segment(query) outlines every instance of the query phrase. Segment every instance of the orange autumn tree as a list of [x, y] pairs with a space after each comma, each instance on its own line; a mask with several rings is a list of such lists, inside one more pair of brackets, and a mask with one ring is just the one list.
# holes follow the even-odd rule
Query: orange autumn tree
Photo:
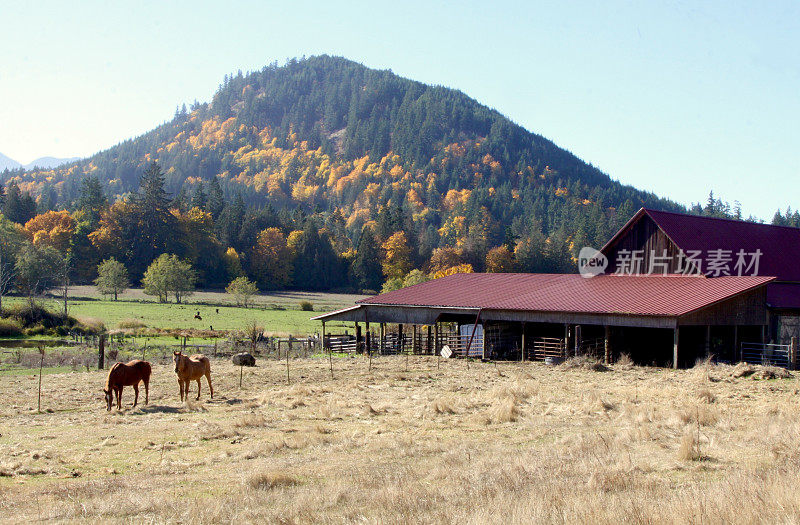
[[271, 227], [258, 233], [255, 244], [252, 251], [250, 268], [257, 281], [263, 288], [270, 289], [281, 288], [289, 284], [292, 267], [292, 253], [287, 243], [286, 238], [279, 228]]
[[401, 231], [395, 233], [388, 238], [382, 245], [384, 252], [384, 257], [382, 263], [383, 272], [387, 279], [400, 278], [404, 277], [413, 267], [411, 260], [411, 250], [405, 233]]
[[486, 272], [491, 273], [506, 273], [513, 272], [515, 268], [515, 263], [513, 254], [506, 245], [493, 248], [486, 254]]
[[68, 248], [70, 239], [75, 231], [76, 222], [72, 216], [66, 211], [48, 211], [29, 220], [24, 227], [24, 232], [35, 245], [42, 246], [50, 246], [60, 251], [64, 251]]

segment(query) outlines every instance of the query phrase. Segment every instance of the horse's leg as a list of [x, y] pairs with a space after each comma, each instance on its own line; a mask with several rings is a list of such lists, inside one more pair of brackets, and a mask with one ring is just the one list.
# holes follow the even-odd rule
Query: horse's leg
[[135, 392], [135, 400], [133, 406], [134, 407], [136, 407], [138, 400], [139, 391], [138, 384], [132, 385]]
[[144, 381], [144, 384], [146, 395], [145, 405], [148, 405], [149, 401], [149, 379]]
[[199, 378], [195, 381], [197, 381], [198, 390], [196, 400], [199, 400], [200, 398], [201, 382], [201, 378]]
[[184, 383], [179, 377], [178, 381], [180, 392], [180, 401], [183, 402], [184, 394]]
[[207, 380], [210, 392], [210, 396], [213, 400], [213, 389], [211, 381], [210, 373], [208, 371], [205, 375], [205, 376]]
[[119, 409], [120, 411], [122, 407], [121, 402], [121, 396], [123, 388], [122, 386], [119, 386], [116, 390], [118, 411]]

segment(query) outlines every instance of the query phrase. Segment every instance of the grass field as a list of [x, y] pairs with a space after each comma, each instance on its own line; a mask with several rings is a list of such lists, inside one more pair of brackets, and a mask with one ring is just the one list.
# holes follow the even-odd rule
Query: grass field
[[[309, 319], [319, 313], [349, 306], [364, 296], [307, 292], [284, 292], [258, 295], [255, 299], [255, 307], [243, 308], [232, 305], [230, 295], [219, 292], [198, 292], [189, 298], [187, 304], [158, 303], [137, 289], [131, 290], [120, 296], [119, 301], [111, 301], [98, 296], [94, 287], [84, 286], [71, 289], [73, 299], [69, 301], [70, 315], [80, 319], [93, 319], [102, 321], [107, 328], [113, 330], [123, 321], [137, 321], [151, 328], [184, 330], [188, 329], [225, 331], [242, 329], [250, 320], [256, 320], [268, 334], [285, 335], [306, 335], [319, 331], [321, 324]], [[301, 311], [299, 307], [301, 301], [311, 301], [315, 312]], [[61, 303], [53, 298], [44, 301], [53, 310], [62, 309]], [[3, 300], [9, 306], [23, 300], [14, 297]], [[203, 320], [197, 320], [194, 316], [198, 311]]]
[[366, 358], [334, 359], [332, 379], [327, 359], [299, 359], [290, 361], [291, 384], [287, 384], [285, 361], [261, 361], [256, 369], [244, 369], [244, 388], [238, 389], [239, 369], [222, 360], [212, 362], [216, 398], [209, 400], [205, 383], [201, 400], [181, 404], [170, 365], [155, 366], [149, 406], [132, 409], [133, 392], [126, 388], [123, 411], [106, 413], [100, 390], [105, 374], [96, 371], [46, 375], [43, 382], [43, 408], [51, 413], [36, 413], [37, 376], [31, 374], [0, 378], [0, 509], [3, 521], [80, 521], [343, 523], [797, 523], [800, 519], [800, 379], [761, 380], [737, 376], [730, 366], [704, 366], [678, 371], [617, 365], [610, 371], [529, 363], [473, 363], [424, 357], [399, 357], [374, 358], [371, 372]]

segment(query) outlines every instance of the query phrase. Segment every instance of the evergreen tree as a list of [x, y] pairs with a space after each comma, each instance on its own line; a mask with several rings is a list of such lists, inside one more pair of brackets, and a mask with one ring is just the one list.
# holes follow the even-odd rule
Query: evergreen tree
[[77, 208], [85, 213], [85, 217], [93, 226], [99, 222], [101, 213], [108, 205], [108, 200], [104, 192], [101, 184], [99, 180], [96, 176], [88, 176], [83, 179], [81, 184], [80, 195], [77, 204]]
[[207, 200], [206, 195], [204, 191], [204, 186], [202, 182], [199, 182], [196, 186], [193, 193], [191, 201], [191, 207], [195, 207], [202, 210], [206, 210]]
[[133, 204], [138, 224], [137, 238], [133, 248], [134, 275], [140, 274], [146, 264], [160, 254], [167, 252], [175, 243], [175, 233], [177, 229], [176, 219], [169, 211], [170, 200], [164, 188], [164, 176], [159, 165], [153, 161], [144, 173], [140, 180], [140, 189], [133, 199]]
[[224, 207], [224, 198], [222, 190], [219, 184], [218, 178], [214, 175], [209, 182], [207, 204], [206, 210], [211, 213], [214, 220], [217, 220]]
[[357, 246], [356, 255], [352, 262], [351, 271], [352, 281], [355, 286], [362, 290], [370, 290], [379, 291], [382, 283], [382, 269], [378, 244], [372, 229], [370, 226], [364, 226]]

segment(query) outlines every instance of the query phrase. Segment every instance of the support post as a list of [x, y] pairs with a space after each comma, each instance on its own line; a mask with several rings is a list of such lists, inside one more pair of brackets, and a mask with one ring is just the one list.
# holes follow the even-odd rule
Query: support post
[[355, 352], [358, 353], [361, 349], [362, 351], [362, 334], [360, 325], [356, 321], [355, 325], [355, 329], [356, 345]]
[[798, 363], [798, 340], [797, 336], [792, 336], [791, 340], [790, 353], [790, 366], [792, 370], [796, 370]]
[[400, 353], [404, 352], [405, 348], [404, 349], [403, 332], [403, 324], [399, 324], [398, 327], [398, 333], [397, 352]]
[[381, 323], [380, 326], [380, 353], [383, 354], [385, 353], [386, 339], [386, 323]]
[[569, 324], [564, 323], [564, 327], [565, 331], [564, 336], [564, 356], [562, 357], [566, 358], [569, 350], [569, 335], [570, 331], [569, 328]]
[[367, 321], [365, 324], [365, 329], [366, 353], [371, 356], [371, 346], [372, 340], [370, 328], [370, 325]]
[[439, 355], [440, 351], [439, 325], [437, 321], [434, 324], [434, 354]]
[[428, 325], [427, 328], [426, 345], [425, 352], [423, 352], [427, 355], [433, 355], [432, 346], [433, 339], [432, 334], [432, 326]]
[[322, 321], [321, 342], [322, 353], [324, 354], [324, 353], [326, 349], [326, 332], [325, 321]]
[[526, 329], [527, 323], [523, 322], [521, 325], [521, 360], [523, 363], [526, 359]]
[[415, 323], [413, 326], [412, 324], [412, 338], [411, 353], [416, 354], [417, 354], [417, 347], [418, 331], [418, 327]]
[[577, 358], [580, 352], [581, 342], [581, 325], [576, 325], [575, 328], [574, 354]]
[[677, 325], [674, 329], [673, 340], [673, 369], [678, 369], [679, 349], [679, 328]]
[[99, 337], [98, 348], [98, 370], [104, 370], [105, 350], [105, 335], [101, 334]]
[[610, 326], [605, 324], [604, 329], [604, 364], [610, 364], [612, 360], [611, 354], [610, 333]]

